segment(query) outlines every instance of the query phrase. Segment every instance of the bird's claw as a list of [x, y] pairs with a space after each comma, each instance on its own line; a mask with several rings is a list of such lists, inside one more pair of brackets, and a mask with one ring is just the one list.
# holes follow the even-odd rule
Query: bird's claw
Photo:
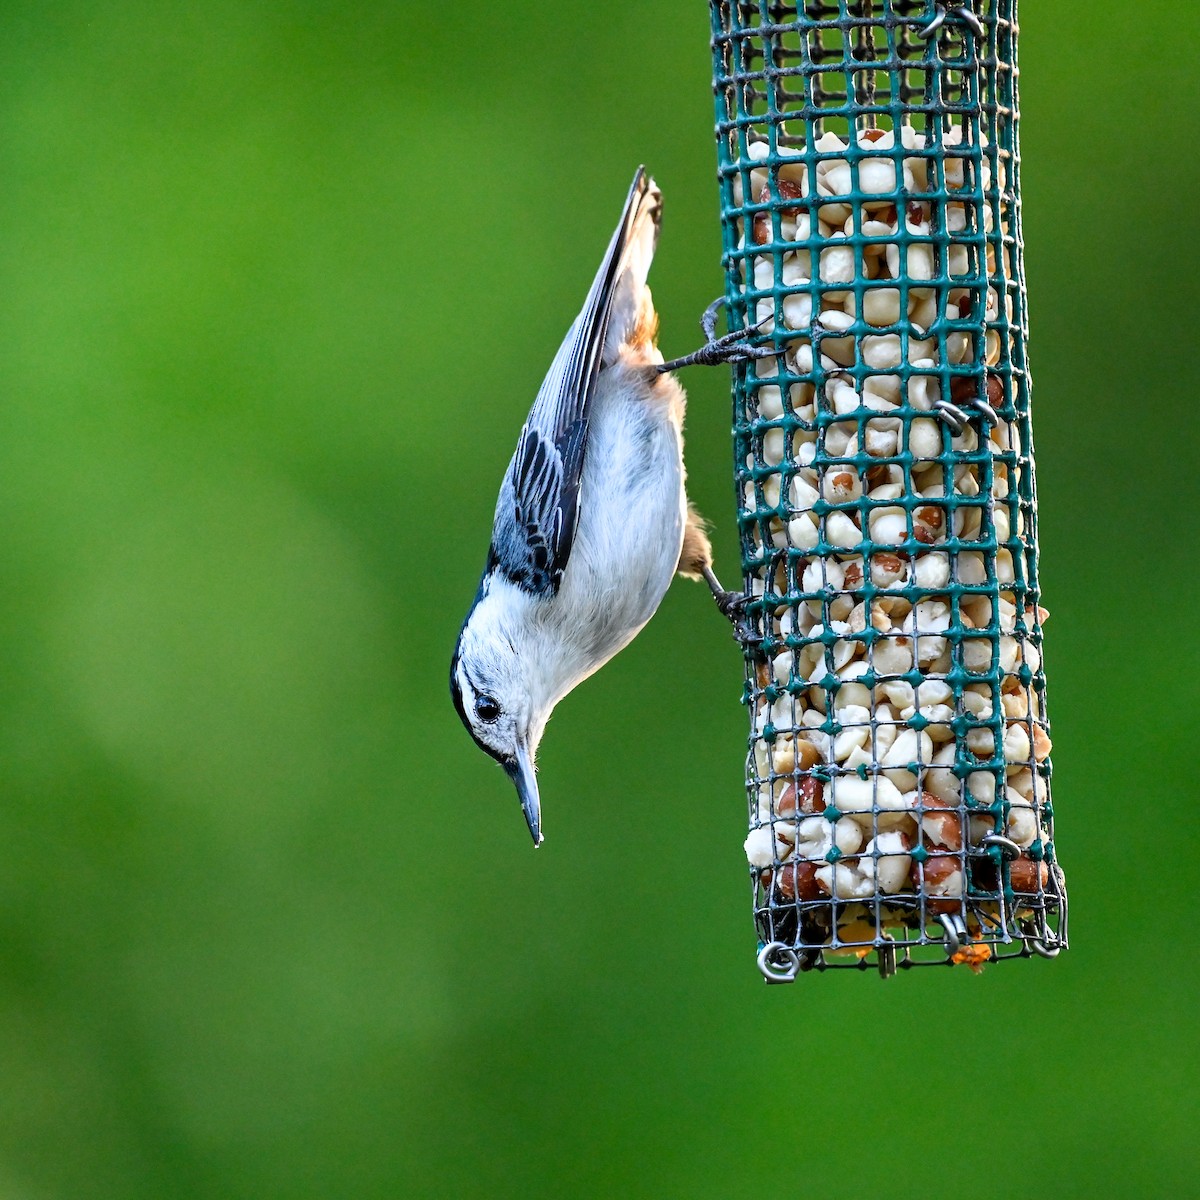
[[731, 623], [735, 640], [744, 648], [761, 644], [762, 638], [745, 614], [745, 610], [753, 597], [743, 592], [724, 589], [711, 569], [706, 569], [704, 575], [720, 613]]
[[724, 604], [718, 599], [718, 609], [731, 622], [734, 640], [744, 649], [758, 647], [761, 643], [763, 638], [745, 614], [744, 609], [750, 598], [740, 593], [725, 593], [730, 602]]
[[721, 614], [731, 621], [735, 621], [739, 616], [743, 615], [750, 598], [745, 593], [721, 589], [714, 593], [714, 599]]
[[716, 335], [716, 324], [720, 308], [726, 302], [722, 296], [706, 307], [700, 323], [706, 338], [706, 344], [693, 353], [658, 365], [657, 372], [662, 373], [693, 365], [715, 366], [724, 363], [736, 363], [749, 361], [773, 355], [777, 352], [773, 345], [753, 346], [748, 337], [759, 330], [767, 321], [760, 322], [748, 330], [733, 330], [723, 335]]
[[700, 320], [701, 329], [705, 336], [706, 343], [711, 343], [717, 340], [716, 324], [720, 310], [725, 301], [724, 296], [719, 296], [707, 306]]
[[724, 362], [733, 363], [753, 360], [776, 354], [774, 345], [755, 346], [750, 343], [745, 330], [734, 330], [712, 340], [700, 351], [706, 356], [704, 361], [711, 366]]

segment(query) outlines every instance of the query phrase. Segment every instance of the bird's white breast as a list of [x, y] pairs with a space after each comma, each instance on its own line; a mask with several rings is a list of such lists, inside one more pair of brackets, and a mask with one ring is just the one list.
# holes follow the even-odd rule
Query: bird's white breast
[[680, 557], [686, 517], [681, 429], [683, 392], [671, 377], [653, 378], [644, 370], [618, 364], [602, 371], [594, 398], [582, 478], [580, 515], [575, 540], [558, 595], [545, 612], [560, 634], [566, 678], [558, 681], [564, 693], [626, 645], [655, 612], [673, 578]]

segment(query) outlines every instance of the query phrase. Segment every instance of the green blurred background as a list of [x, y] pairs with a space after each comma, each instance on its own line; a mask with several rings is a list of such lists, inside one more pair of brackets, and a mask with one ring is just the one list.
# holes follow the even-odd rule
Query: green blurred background
[[[508, 782], [459, 729], [445, 686], [449, 653], [483, 561], [495, 491], [529, 401], [589, 281], [636, 163], [648, 162], [667, 194], [667, 220], [653, 279], [668, 354], [695, 348], [698, 313], [721, 286], [706, 12], [703, 3], [419, 6], [411, 3], [76, 3], [0, 5], [0, 772], [0, 1200], [140, 1198], [914, 1196], [953, 1191], [1132, 1197], [1194, 1194], [1195, 948], [1194, 736], [1197, 260], [1189, 214], [1200, 185], [1195, 143], [1197, 10], [1174, 4], [1025, 3], [1022, 41], [1025, 196], [1059, 844], [1071, 886], [1075, 948], [1058, 960], [879, 979], [838, 972], [768, 989], [757, 975], [743, 856], [741, 673], [735, 648], [702, 588], [678, 584], [639, 641], [560, 707], [541, 754], [547, 845], [535, 854]], [[689, 374], [691, 492], [715, 524], [720, 568], [735, 576], [727, 372]]]

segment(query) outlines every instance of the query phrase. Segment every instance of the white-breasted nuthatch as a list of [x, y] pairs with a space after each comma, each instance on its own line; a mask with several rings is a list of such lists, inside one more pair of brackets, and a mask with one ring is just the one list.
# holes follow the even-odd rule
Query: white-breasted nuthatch
[[555, 703], [630, 642], [656, 611], [675, 573], [706, 579], [727, 615], [736, 610], [737, 597], [722, 590], [711, 568], [711, 548], [702, 520], [687, 502], [682, 450], [685, 392], [668, 372], [671, 367], [754, 356], [736, 333], [712, 341], [713, 308], [707, 315], [708, 348], [667, 365], [656, 345], [657, 317], [646, 281], [661, 221], [661, 192], [639, 167], [618, 225], [579, 316], [569, 330], [536, 397], [501, 485], [485, 572], [458, 639], [451, 666], [451, 692], [460, 717], [477, 744], [502, 765], [515, 783], [535, 846], [543, 840], [533, 758]]

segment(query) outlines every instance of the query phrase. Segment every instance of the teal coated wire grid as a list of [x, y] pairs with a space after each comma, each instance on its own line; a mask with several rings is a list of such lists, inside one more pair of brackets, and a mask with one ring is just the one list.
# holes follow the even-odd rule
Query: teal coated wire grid
[[731, 328], [744, 328], [777, 353], [734, 368], [735, 462], [748, 619], [760, 640], [747, 652], [749, 859], [762, 972], [770, 982], [833, 966], [896, 968], [1056, 954], [1067, 945], [1065, 885], [1054, 846], [1042, 639], [1019, 192], [1016, 0], [981, 0], [957, 8], [924, 0], [814, 0], [798, 4], [710, 0], [726, 294]]

